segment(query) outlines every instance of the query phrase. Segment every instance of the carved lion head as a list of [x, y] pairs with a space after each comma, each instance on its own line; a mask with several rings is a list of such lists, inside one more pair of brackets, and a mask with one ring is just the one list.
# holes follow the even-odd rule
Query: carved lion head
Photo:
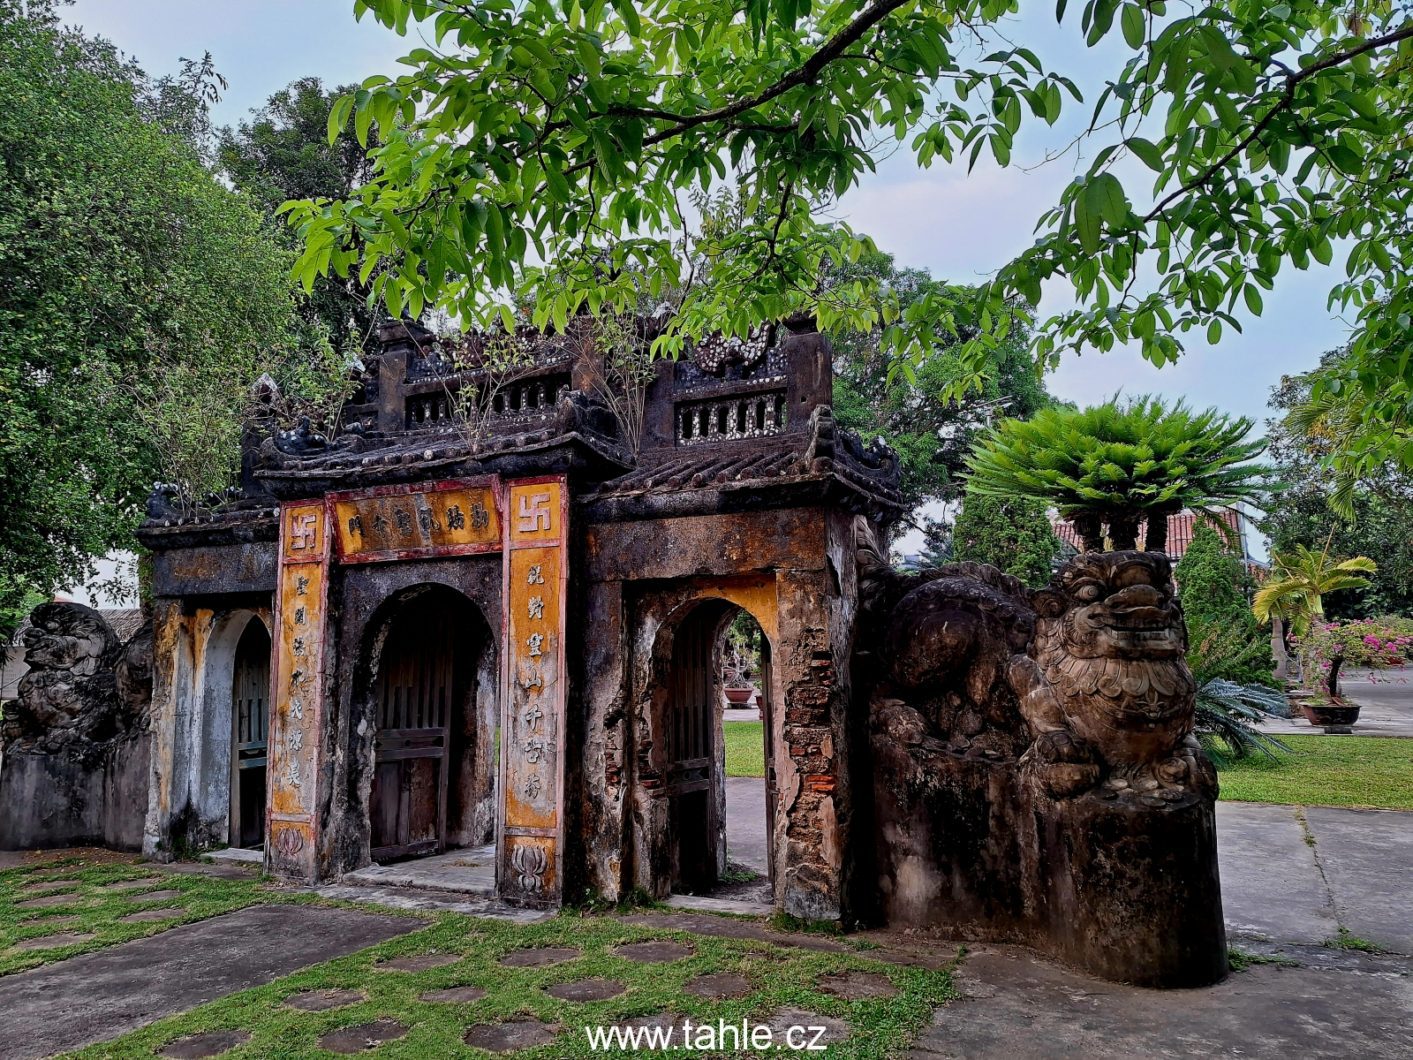
[[1060, 638], [1068, 656], [1089, 659], [1109, 658], [1143, 660], [1176, 659], [1185, 655], [1186, 638], [1181, 609], [1172, 584], [1170, 561], [1162, 554], [1149, 552], [1082, 553], [1064, 567], [1050, 587], [1035, 594], [1034, 600], [1043, 639]]
[[1130, 765], [1155, 762], [1173, 753], [1191, 729], [1195, 687], [1185, 659], [1186, 633], [1167, 558], [1153, 552], [1086, 553], [1068, 562], [1048, 589], [1035, 595], [1038, 619], [1033, 654], [1061, 703], [1070, 727], [1109, 763]]

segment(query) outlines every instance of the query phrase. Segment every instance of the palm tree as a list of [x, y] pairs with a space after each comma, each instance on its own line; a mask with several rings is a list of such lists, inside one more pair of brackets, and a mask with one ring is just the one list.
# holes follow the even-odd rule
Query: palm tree
[[1150, 396], [1122, 403], [1117, 399], [1082, 410], [1059, 408], [1040, 410], [1030, 420], [1003, 420], [969, 457], [969, 490], [1001, 498], [1029, 497], [1053, 507], [1073, 524], [1087, 551], [1103, 551], [1105, 526], [1114, 549], [1136, 549], [1139, 524], [1147, 518], [1146, 549], [1165, 552], [1168, 516], [1186, 508], [1215, 515], [1217, 510], [1264, 499], [1269, 487], [1269, 469], [1251, 462], [1266, 449], [1264, 440], [1246, 441], [1254, 421], [1244, 417], [1232, 418], [1212, 408], [1198, 414], [1181, 401], [1170, 407]]
[[1308, 631], [1312, 622], [1324, 618], [1323, 596], [1331, 591], [1367, 587], [1371, 581], [1361, 575], [1377, 571], [1377, 563], [1364, 555], [1338, 561], [1330, 558], [1328, 541], [1322, 550], [1316, 551], [1297, 544], [1292, 551], [1272, 555], [1272, 574], [1255, 594], [1252, 606], [1257, 619], [1263, 622], [1274, 619], [1288, 621], [1293, 633], [1300, 637]]

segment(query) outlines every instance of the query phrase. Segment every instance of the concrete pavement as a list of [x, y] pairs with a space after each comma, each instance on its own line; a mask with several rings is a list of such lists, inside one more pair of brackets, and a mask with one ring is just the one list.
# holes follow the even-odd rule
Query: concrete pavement
[[909, 1055], [914, 1060], [985, 1060], [1088, 1060], [1145, 1057], [1174, 1058], [1240, 1057], [1244, 1060], [1376, 1060], [1407, 1060], [1413, 1053], [1413, 980], [1404, 969], [1353, 970], [1267, 965], [1251, 967], [1210, 988], [1182, 991], [1144, 990], [1087, 978], [1015, 947], [973, 946], [954, 974], [963, 999], [939, 1008]]
[[250, 907], [20, 973], [0, 977], [0, 1056], [13, 1060], [42, 1057], [128, 1032], [157, 1019], [269, 981], [304, 967], [360, 950], [424, 926], [424, 921], [361, 911], [294, 905]]
[[[1403, 737], [1413, 737], [1413, 667], [1406, 670], [1387, 670], [1372, 674], [1367, 670], [1352, 670], [1341, 674], [1340, 691], [1346, 699], [1361, 706], [1359, 721], [1354, 724], [1353, 735]], [[1298, 711], [1291, 719], [1268, 718], [1257, 726], [1263, 731], [1278, 735], [1323, 735], [1323, 728], [1311, 725]]]
[[[1006, 1060], [1155, 1057], [1240, 1057], [1249, 1060], [1287, 1060], [1291, 1055], [1322, 1060], [1407, 1060], [1413, 1056], [1413, 957], [1413, 812], [1218, 803], [1218, 835], [1224, 909], [1232, 948], [1274, 963], [1253, 965], [1214, 987], [1188, 991], [1151, 991], [1094, 980], [1015, 946], [970, 946], [955, 975], [963, 999], [938, 1009], [910, 1055], [915, 1060], [1002, 1058]], [[1392, 952], [1372, 954], [1327, 945], [1340, 937], [1340, 929]]]

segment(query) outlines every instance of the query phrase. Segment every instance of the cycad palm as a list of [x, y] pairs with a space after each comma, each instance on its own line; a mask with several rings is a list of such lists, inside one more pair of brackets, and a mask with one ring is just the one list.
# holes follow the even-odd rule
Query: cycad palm
[[1364, 555], [1338, 561], [1330, 557], [1327, 546], [1318, 552], [1303, 545], [1297, 545], [1291, 552], [1275, 554], [1272, 558], [1272, 574], [1254, 596], [1252, 606], [1257, 619], [1264, 622], [1274, 617], [1288, 620], [1295, 635], [1305, 635], [1313, 621], [1324, 618], [1323, 595], [1336, 590], [1367, 587], [1371, 581], [1361, 575], [1377, 571], [1377, 563]]
[[1206, 512], [1264, 498], [1267, 488], [1268, 470], [1250, 462], [1265, 449], [1265, 441], [1245, 441], [1253, 423], [1248, 417], [1231, 418], [1212, 408], [1197, 414], [1181, 401], [1169, 408], [1160, 399], [1141, 397], [1120, 405], [1117, 399], [1084, 410], [1046, 409], [1026, 421], [1004, 420], [969, 458], [969, 488], [981, 494], [1003, 497], [1025, 496], [1044, 502], [1073, 523], [1087, 550], [1102, 550], [1105, 524], [1115, 549], [1135, 548], [1139, 520], [1148, 519], [1147, 549], [1162, 551], [1166, 546], [1167, 516], [1186, 507]]

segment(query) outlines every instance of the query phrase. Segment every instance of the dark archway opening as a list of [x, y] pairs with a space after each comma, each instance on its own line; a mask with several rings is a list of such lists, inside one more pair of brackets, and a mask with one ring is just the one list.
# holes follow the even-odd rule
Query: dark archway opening
[[694, 608], [680, 623], [674, 633], [663, 722], [667, 762], [672, 890], [679, 893], [736, 898], [771, 903], [774, 884], [773, 838], [776, 789], [773, 770], [770, 644], [756, 620], [740, 606], [711, 600]]
[[236, 847], [263, 849], [265, 830], [268, 747], [268, 709], [272, 642], [264, 624], [258, 617], [251, 617], [237, 642], [232, 672], [232, 770], [229, 844]]
[[492, 638], [484, 620], [471, 604], [454, 591], [430, 587], [403, 599], [388, 618], [370, 688], [375, 729], [373, 775], [369, 803], [370, 855], [377, 862], [441, 853], [449, 848], [482, 842], [485, 789], [494, 782], [477, 770], [477, 761], [486, 757], [483, 741], [495, 739], [479, 722], [476, 707], [478, 683], [487, 677], [483, 663]]

